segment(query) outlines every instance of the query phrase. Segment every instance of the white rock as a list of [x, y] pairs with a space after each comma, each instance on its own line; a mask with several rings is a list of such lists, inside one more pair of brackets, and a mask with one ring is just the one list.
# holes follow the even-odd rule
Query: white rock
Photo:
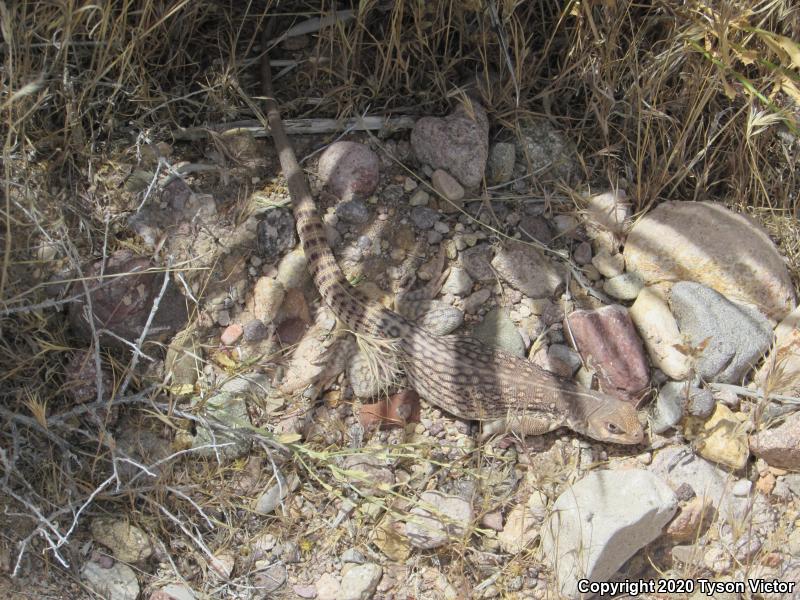
[[611, 278], [623, 273], [624, 267], [624, 259], [622, 254], [610, 254], [606, 249], [601, 249], [592, 259], [592, 263], [604, 277]]
[[674, 346], [682, 343], [682, 337], [678, 328], [676, 320], [672, 314], [667, 303], [653, 287], [646, 287], [639, 294], [630, 309], [629, 313], [643, 340], [652, 362], [672, 379], [679, 381], [684, 379], [688, 376], [689, 368], [689, 361], [687, 356], [677, 350]]
[[551, 514], [542, 529], [542, 549], [544, 557], [554, 567], [560, 592], [571, 598], [579, 597], [578, 580], [584, 578], [594, 581], [606, 581], [636, 552], [661, 535], [662, 529], [677, 511], [677, 497], [662, 479], [645, 470], [627, 470], [623, 471], [594, 471], [563, 492], [553, 505]]
[[437, 491], [426, 491], [421, 496], [419, 505], [411, 510], [406, 527], [406, 533], [413, 546], [424, 549], [431, 549], [445, 544], [452, 538], [462, 537], [473, 518], [473, 513], [471, 505], [460, 497], [447, 495]]
[[354, 566], [345, 572], [340, 585], [339, 590], [336, 596], [336, 600], [368, 600], [372, 598], [383, 574], [382, 567], [373, 563], [366, 563], [366, 564]]
[[629, 205], [626, 201], [626, 195], [624, 190], [615, 191], [610, 191], [590, 197], [587, 202], [587, 216], [590, 223], [594, 226], [615, 233], [622, 233], [624, 229], [629, 212]]

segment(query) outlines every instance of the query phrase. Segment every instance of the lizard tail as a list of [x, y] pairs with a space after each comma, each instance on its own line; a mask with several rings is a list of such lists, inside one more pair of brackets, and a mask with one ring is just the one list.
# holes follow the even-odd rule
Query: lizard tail
[[327, 240], [324, 229], [306, 179], [286, 134], [274, 94], [269, 60], [267, 52], [271, 27], [267, 26], [262, 37], [261, 82], [269, 129], [279, 156], [280, 164], [288, 185], [297, 229], [313, 280], [324, 301], [347, 327], [358, 334], [382, 338], [392, 337], [389, 324], [397, 319], [397, 315], [375, 302], [371, 301], [363, 294], [350, 285], [337, 263]]

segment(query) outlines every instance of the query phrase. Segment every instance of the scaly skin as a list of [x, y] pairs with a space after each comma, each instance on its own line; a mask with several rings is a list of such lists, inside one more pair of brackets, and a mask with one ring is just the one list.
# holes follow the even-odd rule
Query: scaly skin
[[269, 61], [265, 54], [262, 59], [261, 74], [269, 127], [289, 189], [299, 236], [314, 281], [324, 301], [351, 331], [365, 336], [394, 341], [410, 384], [423, 398], [460, 418], [484, 421], [484, 432], [489, 434], [507, 431], [536, 435], [564, 426], [597, 440], [622, 444], [639, 444], [643, 438], [642, 427], [632, 406], [608, 395], [582, 387], [571, 381], [552, 374], [525, 360], [485, 345], [473, 338], [462, 336], [435, 336], [391, 310], [369, 300], [347, 282], [331, 251], [306, 179], [284, 130], [278, 107], [273, 94]]

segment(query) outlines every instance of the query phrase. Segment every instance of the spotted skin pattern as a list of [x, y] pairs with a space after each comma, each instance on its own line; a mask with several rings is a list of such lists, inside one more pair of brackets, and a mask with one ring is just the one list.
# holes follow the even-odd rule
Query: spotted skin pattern
[[360, 335], [395, 342], [408, 382], [422, 397], [457, 417], [482, 421], [484, 435], [513, 431], [522, 435], [544, 433], [564, 426], [597, 440], [622, 444], [639, 444], [643, 439], [643, 430], [633, 406], [603, 393], [582, 387], [570, 380], [553, 375], [528, 361], [483, 344], [474, 338], [456, 335], [436, 336], [370, 299], [349, 284], [335, 259], [328, 242], [306, 179], [284, 130], [278, 107], [273, 94], [269, 61], [264, 54], [261, 66], [262, 84], [270, 130], [289, 189], [298, 232], [313, 280], [323, 300], [350, 330]]

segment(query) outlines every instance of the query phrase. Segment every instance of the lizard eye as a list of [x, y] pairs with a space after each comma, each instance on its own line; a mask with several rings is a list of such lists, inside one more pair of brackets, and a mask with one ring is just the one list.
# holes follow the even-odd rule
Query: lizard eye
[[606, 427], [609, 433], [614, 434], [618, 434], [622, 433], [622, 430], [616, 424], [612, 423], [607, 423]]

